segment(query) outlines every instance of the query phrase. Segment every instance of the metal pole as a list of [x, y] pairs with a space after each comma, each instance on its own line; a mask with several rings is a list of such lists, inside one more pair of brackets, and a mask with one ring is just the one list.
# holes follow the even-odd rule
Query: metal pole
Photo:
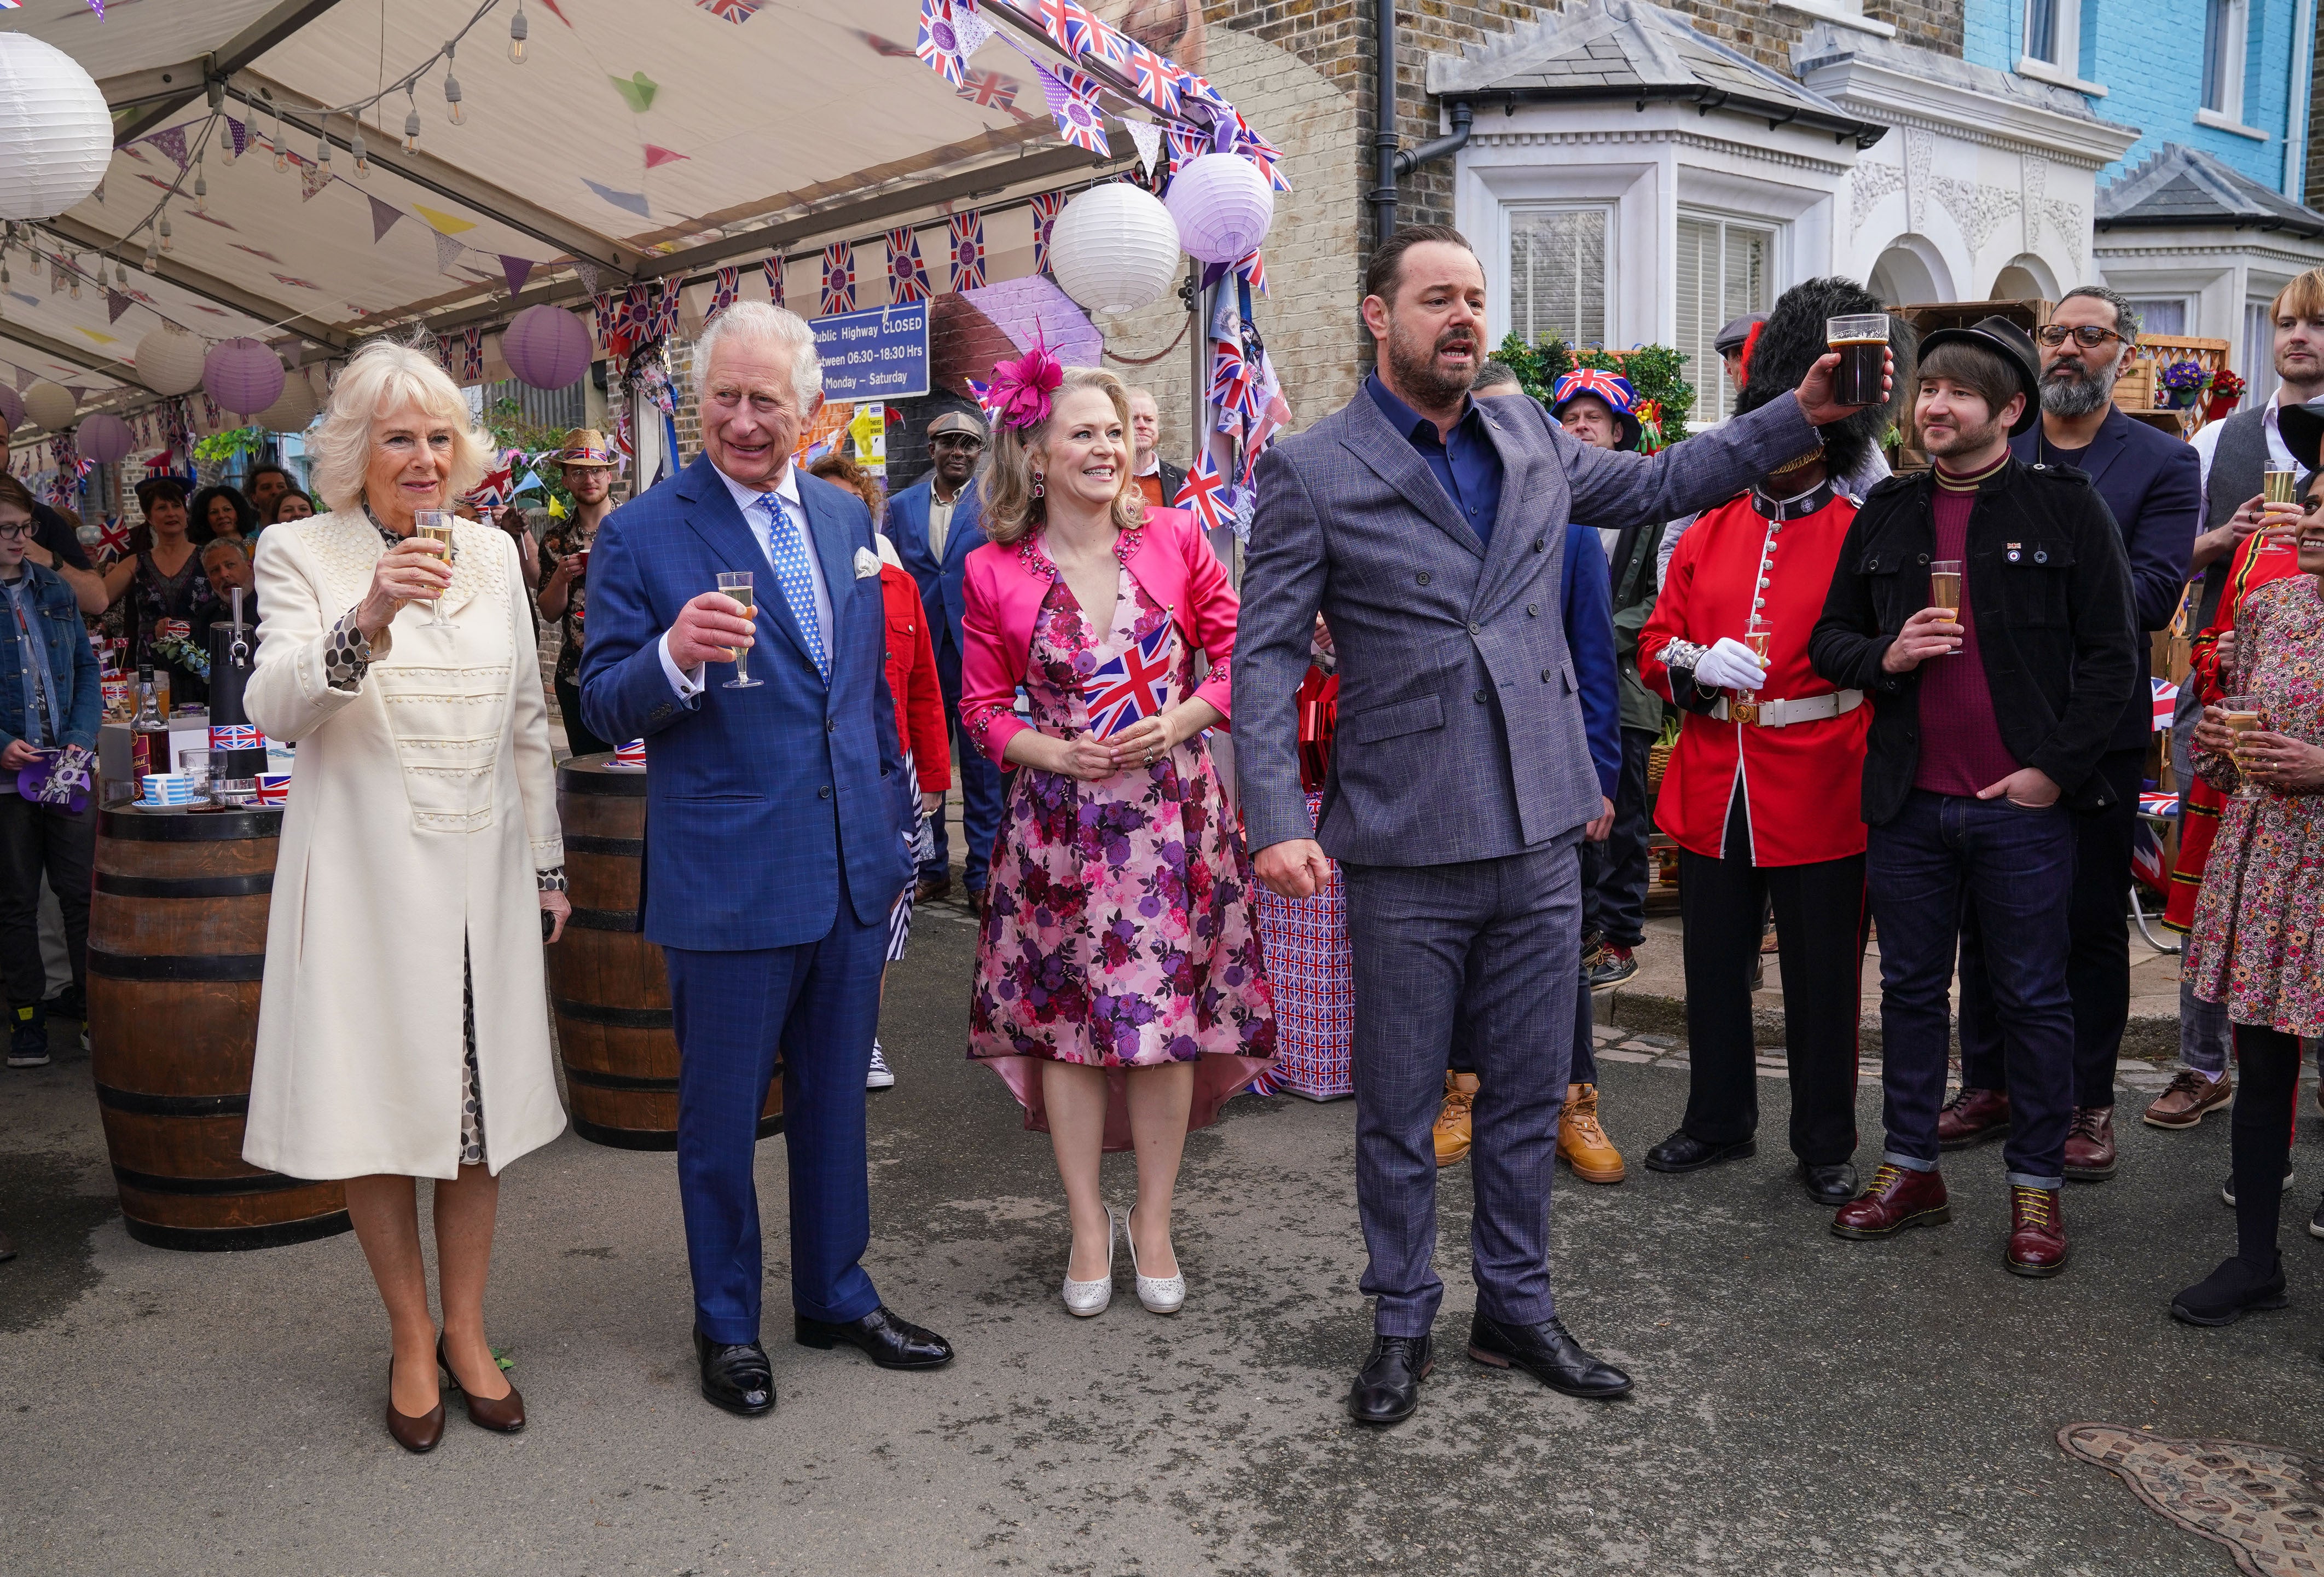
[[1375, 0], [1376, 62], [1374, 150], [1376, 183], [1369, 198], [1373, 218], [1372, 245], [1377, 246], [1397, 229], [1397, 60], [1395, 0]]
[[1189, 258], [1187, 275], [1179, 292], [1194, 320], [1189, 326], [1191, 443], [1187, 453], [1190, 465], [1207, 441], [1209, 429], [1206, 385], [1210, 350], [1207, 338], [1208, 294], [1201, 286], [1202, 266], [1199, 261]]

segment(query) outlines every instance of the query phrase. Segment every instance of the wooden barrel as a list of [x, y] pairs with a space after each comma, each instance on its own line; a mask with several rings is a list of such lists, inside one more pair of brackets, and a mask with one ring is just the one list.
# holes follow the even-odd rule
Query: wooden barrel
[[141, 1243], [187, 1250], [250, 1249], [309, 1240], [349, 1229], [342, 1183], [304, 1181], [253, 1167], [242, 1160], [281, 812], [270, 810], [191, 813], [121, 808], [101, 813], [88, 947], [88, 1012], [97, 1094], [127, 1229]]
[[[609, 768], [610, 754], [570, 759], [560, 767], [558, 800], [573, 914], [562, 941], [548, 950], [549, 979], [572, 1127], [583, 1137], [605, 1146], [639, 1150], [673, 1150], [677, 1143], [678, 1054], [662, 950], [641, 935], [641, 903], [648, 774]], [[761, 1139], [781, 1131], [782, 1084], [779, 1062], [757, 1131]]]

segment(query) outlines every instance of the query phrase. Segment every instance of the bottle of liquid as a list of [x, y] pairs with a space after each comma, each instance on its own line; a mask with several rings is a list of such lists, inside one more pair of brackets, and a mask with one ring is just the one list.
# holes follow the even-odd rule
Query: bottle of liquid
[[153, 667], [150, 663], [140, 665], [137, 691], [139, 707], [132, 721], [132, 761], [135, 790], [142, 794], [145, 775], [169, 773], [172, 768], [168, 724], [159, 706]]

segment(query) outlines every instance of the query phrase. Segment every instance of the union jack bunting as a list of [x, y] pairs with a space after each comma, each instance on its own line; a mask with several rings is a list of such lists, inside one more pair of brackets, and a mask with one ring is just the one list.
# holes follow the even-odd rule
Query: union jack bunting
[[785, 306], [784, 278], [784, 258], [780, 253], [770, 255], [761, 266], [769, 287], [770, 303], [779, 308]]
[[1074, 0], [1033, 0], [1029, 5], [1019, 4], [1018, 10], [1028, 10], [1048, 35], [1069, 57], [1077, 58], [1093, 45], [1097, 20], [1088, 8]]
[[1130, 60], [1132, 51], [1140, 47], [1120, 32], [1101, 19], [1093, 19], [1092, 26], [1092, 40], [1085, 52], [1106, 63], [1119, 68], [1127, 66]]
[[115, 560], [126, 557], [130, 552], [133, 530], [124, 520], [116, 517], [105, 520], [97, 527], [99, 559], [110, 558]]
[[739, 268], [726, 265], [717, 270], [715, 278], [713, 295], [709, 309], [706, 315], [706, 325], [735, 302], [739, 292]]
[[696, 0], [696, 5], [715, 16], [739, 25], [749, 21], [764, 4], [764, 0]]
[[1179, 67], [1143, 45], [1131, 42], [1124, 67], [1139, 96], [1150, 106], [1167, 116], [1178, 114], [1180, 107], [1179, 85], [1185, 74]]
[[1174, 172], [1211, 151], [1211, 139], [1201, 131], [1171, 125], [1165, 128], [1171, 165]]
[[609, 344], [620, 325], [620, 318], [615, 298], [609, 292], [593, 294], [592, 301], [595, 331], [599, 340]]
[[1034, 224], [1035, 264], [1036, 274], [1046, 275], [1050, 272], [1049, 246], [1054, 226], [1065, 199], [1065, 195], [1061, 190], [1034, 195], [1029, 200]]
[[1263, 294], [1268, 293], [1268, 286], [1262, 253], [1255, 249], [1235, 264], [1235, 270], [1254, 292]]
[[1229, 340], [1214, 340], [1214, 354], [1208, 392], [1208, 402], [1227, 410], [1246, 413], [1251, 385], [1250, 369], [1239, 344]]
[[1172, 501], [1174, 507], [1193, 511], [1204, 530], [1215, 530], [1230, 523], [1224, 496], [1225, 483], [1207, 442], [1199, 450], [1178, 495]]
[[985, 285], [985, 252], [982, 213], [973, 210], [953, 215], [949, 219], [950, 257], [949, 289], [956, 293]]
[[825, 247], [823, 254], [819, 315], [829, 316], [855, 311], [855, 271], [850, 242], [835, 242]]
[[955, 28], [953, 0], [922, 0], [916, 55], [942, 79], [957, 89], [963, 83], [966, 70]]
[[1062, 136], [1068, 144], [1104, 156], [1111, 151], [1103, 128], [1103, 114], [1098, 96], [1099, 85], [1087, 76], [1063, 66], [1053, 70], [1036, 64], [1035, 69], [1047, 105]]
[[955, 90], [957, 97], [982, 107], [996, 108], [1013, 113], [1015, 97], [1020, 84], [1015, 79], [995, 71], [970, 68], [966, 71], [963, 85]]
[[888, 268], [891, 304], [903, 304], [923, 301], [934, 294], [913, 228], [908, 226], [890, 231], [887, 236]]
[[460, 343], [461, 356], [460, 381], [465, 385], [479, 383], [484, 377], [483, 327], [469, 327], [463, 331]]
[[1171, 705], [1174, 685], [1176, 638], [1173, 621], [1166, 617], [1149, 632], [1137, 638], [1120, 652], [1102, 662], [1084, 679], [1082, 686], [1089, 728], [1099, 737], [1109, 737], [1149, 717], [1158, 716]]
[[652, 306], [646, 325], [646, 338], [652, 341], [665, 341], [674, 337], [678, 329], [682, 292], [682, 280], [672, 278], [661, 282], [653, 289]]

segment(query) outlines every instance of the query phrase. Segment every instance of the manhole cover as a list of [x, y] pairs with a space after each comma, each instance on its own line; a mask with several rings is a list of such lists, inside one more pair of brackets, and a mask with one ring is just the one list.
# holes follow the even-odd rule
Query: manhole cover
[[2117, 1474], [2142, 1501], [2175, 1525], [2226, 1545], [2250, 1577], [2324, 1577], [2324, 1461], [2273, 1446], [2231, 1441], [2172, 1439], [2138, 1429], [2103, 1424], [2076, 1424], [2061, 1430], [2056, 1438], [2067, 1453]]

